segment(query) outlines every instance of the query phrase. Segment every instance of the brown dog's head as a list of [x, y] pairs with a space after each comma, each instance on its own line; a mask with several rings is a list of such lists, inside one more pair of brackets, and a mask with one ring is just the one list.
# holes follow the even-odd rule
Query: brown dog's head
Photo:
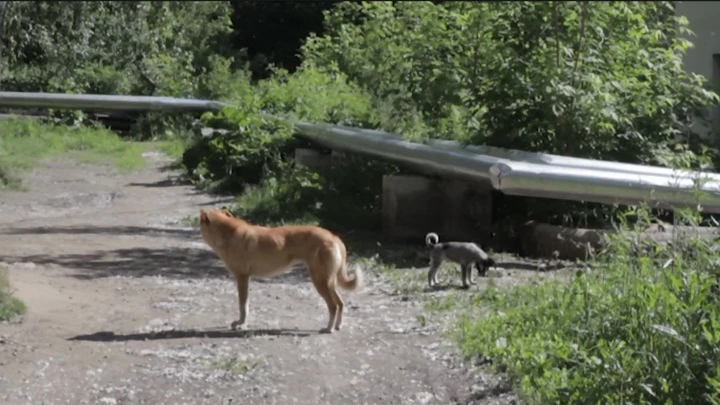
[[221, 209], [212, 209], [208, 210], [202, 209], [200, 211], [200, 233], [207, 244], [212, 248], [221, 247], [225, 245], [233, 229], [232, 224], [229, 220], [235, 217], [233, 215], [228, 209], [224, 207]]

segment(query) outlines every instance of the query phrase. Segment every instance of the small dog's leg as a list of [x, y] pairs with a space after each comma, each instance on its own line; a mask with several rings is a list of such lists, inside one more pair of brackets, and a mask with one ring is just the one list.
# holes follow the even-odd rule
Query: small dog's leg
[[487, 264], [480, 261], [475, 263], [476, 269], [477, 267], [478, 274], [480, 277], [484, 277], [487, 275], [488, 267], [489, 267]]
[[249, 292], [249, 275], [237, 275], [236, 277], [238, 297], [239, 307], [239, 320], [232, 322], [231, 327], [234, 331], [244, 326], [249, 314], [248, 294]]
[[472, 269], [470, 264], [461, 264], [462, 284], [463, 288], [469, 288], [470, 286], [468, 282], [468, 278], [472, 276], [470, 276]]
[[443, 261], [434, 256], [431, 256], [430, 265], [428, 272], [428, 284], [430, 288], [434, 287], [438, 282], [437, 277], [437, 273], [442, 262]]

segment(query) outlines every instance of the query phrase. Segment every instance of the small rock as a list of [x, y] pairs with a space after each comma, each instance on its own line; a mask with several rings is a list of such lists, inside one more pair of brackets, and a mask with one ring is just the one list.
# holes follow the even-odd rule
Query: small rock
[[416, 392], [415, 397], [419, 403], [424, 404], [430, 403], [430, 402], [434, 397], [435, 396], [431, 393], [427, 392]]

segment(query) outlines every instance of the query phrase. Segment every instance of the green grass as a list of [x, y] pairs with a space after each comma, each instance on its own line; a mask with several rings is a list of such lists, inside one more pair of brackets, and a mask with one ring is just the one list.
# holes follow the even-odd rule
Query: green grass
[[7, 269], [0, 267], [0, 322], [11, 320], [25, 313], [26, 307], [24, 303], [15, 297], [13, 296], [9, 280]]
[[496, 370], [508, 374], [525, 404], [720, 404], [720, 299], [718, 255], [714, 246], [697, 238], [676, 239], [673, 246], [651, 244], [641, 255], [631, 243], [631, 231], [626, 229], [613, 237], [606, 249], [592, 265], [594, 271], [578, 273], [569, 280], [555, 280], [510, 288], [491, 288], [458, 302], [447, 298], [439, 298], [425, 304], [428, 311], [459, 311], [459, 318], [449, 332], [467, 358], [489, 359]]
[[154, 149], [156, 149], [164, 153], [168, 156], [178, 161], [182, 158], [183, 153], [187, 146], [187, 142], [181, 139], [174, 140], [168, 140], [158, 141], [150, 143]]
[[[37, 120], [19, 118], [0, 121], [0, 188], [11, 188], [16, 189], [22, 187], [18, 175], [21, 171], [31, 168], [43, 158], [60, 155], [64, 155], [85, 163], [100, 163], [111, 162], [118, 171], [127, 172], [145, 167], [146, 161], [141, 154], [148, 149], [146, 144], [123, 141], [114, 133], [106, 129], [89, 127], [73, 127], [44, 123]], [[169, 150], [170, 146], [164, 146]]]

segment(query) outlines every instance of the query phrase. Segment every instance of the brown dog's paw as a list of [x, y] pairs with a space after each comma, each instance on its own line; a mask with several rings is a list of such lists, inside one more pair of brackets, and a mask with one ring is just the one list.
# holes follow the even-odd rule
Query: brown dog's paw
[[320, 329], [319, 333], [324, 334], [331, 334], [333, 333], [333, 329], [331, 328], [326, 328], [328, 327]]
[[231, 324], [231, 329], [234, 330], [240, 330], [244, 329], [244, 324], [242, 324], [238, 321], [233, 321]]

